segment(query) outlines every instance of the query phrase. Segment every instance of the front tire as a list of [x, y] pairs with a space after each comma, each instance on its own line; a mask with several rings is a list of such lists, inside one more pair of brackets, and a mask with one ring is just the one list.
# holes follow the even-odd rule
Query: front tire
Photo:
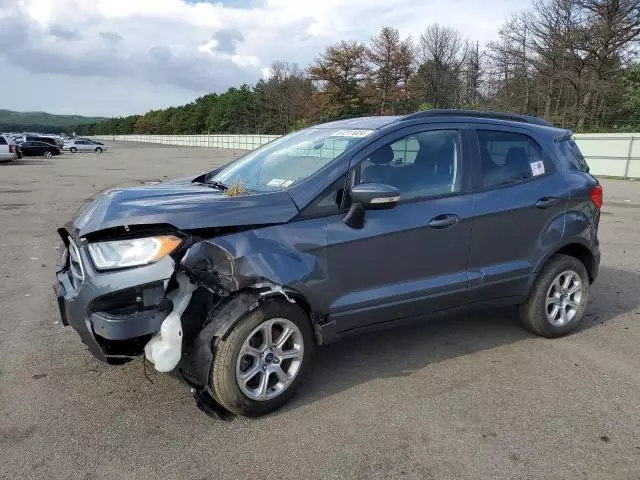
[[309, 365], [315, 345], [314, 336], [308, 316], [299, 306], [276, 298], [270, 298], [240, 321], [225, 339], [218, 341], [213, 362], [210, 385], [216, 398], [225, 408], [238, 415], [255, 416], [268, 413], [284, 405], [293, 395], [299, 386]]
[[52, 152], [48, 151], [45, 151], [43, 155], [45, 159], [51, 159], [53, 156]]
[[95, 150], [95, 151], [97, 154], [101, 154], [103, 151], [104, 150], [100, 147], [97, 147]]
[[574, 257], [563, 255], [554, 255], [543, 268], [535, 282], [526, 303], [520, 306], [520, 315], [523, 326], [527, 329], [541, 336], [551, 338], [563, 336], [574, 330], [583, 318], [588, 302], [590, 282], [586, 268], [583, 263]]

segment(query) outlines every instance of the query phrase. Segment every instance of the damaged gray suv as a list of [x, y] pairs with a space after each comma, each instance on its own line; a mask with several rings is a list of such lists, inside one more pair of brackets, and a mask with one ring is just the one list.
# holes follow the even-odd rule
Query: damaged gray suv
[[56, 290], [63, 324], [72, 326], [97, 359], [117, 365], [142, 354], [161, 372], [172, 372], [202, 396], [239, 415], [260, 415], [283, 405], [294, 393], [309, 366], [315, 348], [354, 333], [482, 307], [517, 304], [524, 327], [544, 337], [557, 337], [572, 331], [582, 319], [600, 261], [598, 229], [603, 192], [569, 133], [535, 117], [466, 111], [433, 110], [401, 117], [370, 117], [336, 121], [295, 132], [266, 145], [214, 171], [192, 178], [106, 191], [89, 203], [74, 221], [58, 231], [67, 247], [57, 272]]

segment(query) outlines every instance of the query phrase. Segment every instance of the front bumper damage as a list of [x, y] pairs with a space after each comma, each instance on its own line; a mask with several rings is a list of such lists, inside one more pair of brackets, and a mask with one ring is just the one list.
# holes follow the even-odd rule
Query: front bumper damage
[[[297, 251], [295, 256], [285, 243], [264, 241], [253, 231], [244, 231], [240, 243], [228, 238], [185, 242], [186, 247], [177, 258], [166, 257], [157, 263], [138, 268], [100, 273], [93, 268], [86, 246], [75, 246], [70, 239], [66, 239], [67, 250], [58, 270], [55, 288], [63, 324], [69, 324], [76, 330], [93, 355], [100, 360], [113, 364], [123, 363], [143, 353], [159, 372], [170, 372], [190, 386], [200, 409], [219, 418], [209, 382], [217, 340], [226, 336], [236, 323], [258, 306], [264, 298], [279, 294], [294, 304], [300, 297], [300, 293], [290, 287], [297, 280], [311, 276], [317, 269], [317, 258]], [[82, 268], [82, 278], [76, 278], [69, 252], [75, 252], [76, 270], [79, 263]]]

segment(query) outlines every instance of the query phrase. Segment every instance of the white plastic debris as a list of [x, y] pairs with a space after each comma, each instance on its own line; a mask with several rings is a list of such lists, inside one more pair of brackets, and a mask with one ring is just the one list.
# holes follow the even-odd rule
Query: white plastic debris
[[265, 296], [270, 295], [276, 293], [282, 294], [289, 303], [296, 304], [295, 300], [290, 297], [281, 285], [274, 284], [270, 282], [262, 282], [254, 285], [253, 287], [257, 289], [264, 288], [269, 288], [269, 290], [260, 293], [261, 296]]
[[181, 357], [182, 337], [183, 335], [181, 323], [181, 318], [189, 303], [193, 292], [197, 287], [182, 273], [178, 273], [176, 277], [179, 287], [167, 295], [167, 298], [171, 300], [173, 304], [173, 310], [165, 319], [161, 325], [160, 332], [156, 333], [145, 346], [145, 356], [154, 366], [157, 371], [162, 372], [169, 372], [176, 367]]

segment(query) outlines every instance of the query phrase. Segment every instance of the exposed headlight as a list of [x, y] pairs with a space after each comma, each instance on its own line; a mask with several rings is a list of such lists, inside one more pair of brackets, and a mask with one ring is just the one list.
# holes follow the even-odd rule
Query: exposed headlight
[[98, 269], [104, 270], [137, 266], [149, 264], [159, 260], [176, 249], [181, 243], [180, 239], [171, 235], [162, 236], [111, 241], [92, 243], [88, 245], [89, 252], [94, 263]]

